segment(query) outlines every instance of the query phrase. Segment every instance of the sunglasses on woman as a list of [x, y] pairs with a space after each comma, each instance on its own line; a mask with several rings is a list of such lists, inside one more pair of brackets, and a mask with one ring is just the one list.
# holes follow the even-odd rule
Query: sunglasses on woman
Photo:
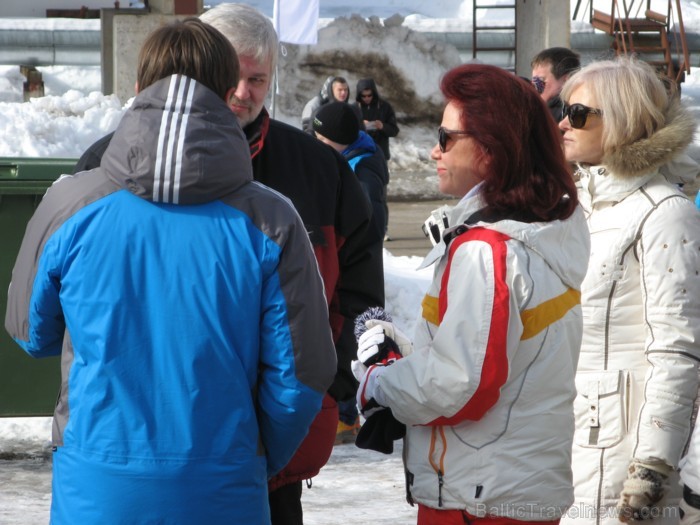
[[575, 129], [580, 129], [584, 127], [586, 123], [589, 114], [600, 115], [604, 113], [599, 109], [591, 108], [582, 104], [576, 103], [571, 105], [564, 103], [562, 109], [562, 113], [561, 120], [568, 117], [571, 127]]
[[450, 140], [452, 135], [466, 135], [469, 133], [465, 131], [447, 129], [442, 126], [438, 128], [438, 142], [439, 148], [442, 153], [445, 153], [448, 140]]

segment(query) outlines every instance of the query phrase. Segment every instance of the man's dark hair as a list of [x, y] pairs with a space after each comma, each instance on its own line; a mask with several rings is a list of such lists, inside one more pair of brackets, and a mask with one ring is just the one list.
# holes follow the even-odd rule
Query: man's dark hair
[[348, 85], [349, 85], [347, 81], [344, 77], [340, 76], [335, 76], [337, 77], [334, 77], [331, 83], [331, 86], [337, 83]]
[[550, 64], [552, 69], [552, 73], [556, 79], [559, 79], [580, 69], [580, 55], [568, 48], [560, 47], [552, 47], [541, 51], [534, 57], [531, 63], [531, 67], [542, 64]]
[[137, 72], [138, 90], [142, 90], [159, 80], [174, 74], [181, 74], [196, 80], [216, 93], [224, 100], [229, 89], [237, 86], [239, 78], [239, 64], [237, 55], [232, 45], [223, 34], [213, 27], [197, 18], [192, 17], [182, 20], [174, 21], [156, 29], [148, 35], [139, 53]]

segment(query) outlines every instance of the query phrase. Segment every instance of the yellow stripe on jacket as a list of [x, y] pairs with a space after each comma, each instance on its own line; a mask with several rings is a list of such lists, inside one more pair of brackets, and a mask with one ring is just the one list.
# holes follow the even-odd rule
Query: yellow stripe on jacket
[[[525, 340], [533, 337], [550, 325], [565, 316], [567, 312], [580, 303], [580, 291], [570, 288], [567, 291], [558, 296], [548, 300], [535, 307], [522, 312], [521, 317], [523, 328], [521, 340]], [[422, 301], [422, 317], [429, 322], [439, 327], [439, 317], [438, 298], [430, 295], [426, 294]]]

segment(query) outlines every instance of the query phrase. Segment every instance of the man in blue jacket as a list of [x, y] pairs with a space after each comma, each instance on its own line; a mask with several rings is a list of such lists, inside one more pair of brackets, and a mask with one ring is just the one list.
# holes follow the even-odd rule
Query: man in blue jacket
[[[271, 88], [279, 50], [278, 38], [272, 23], [265, 15], [249, 5], [237, 3], [221, 3], [203, 13], [200, 18], [223, 33], [237, 50], [241, 74], [235, 90], [228, 101], [229, 110], [235, 114], [248, 142], [254, 179], [289, 198], [301, 217], [312, 245], [324, 284], [331, 329], [338, 360], [336, 375], [323, 402], [323, 406], [306, 437], [288, 464], [268, 482], [270, 508], [273, 525], [299, 525], [303, 524], [302, 482], [317, 475], [331, 454], [338, 424], [337, 401], [354, 400], [357, 384], [350, 368], [350, 361], [355, 358], [357, 348], [354, 332], [354, 319], [369, 307], [384, 304], [382, 259], [374, 256], [365, 235], [371, 211], [354, 174], [340, 154], [324, 145], [309, 134], [270, 117], [265, 104]], [[81, 170], [99, 166], [113, 136], [107, 135], [93, 144], [77, 163]]]
[[234, 114], [226, 107], [240, 79], [235, 49], [218, 30], [194, 18], [160, 27], [147, 38], [139, 56], [138, 94], [107, 146], [99, 168], [59, 179], [48, 191], [29, 224], [12, 275], [5, 326], [20, 346], [33, 357], [61, 355], [62, 384], [54, 415], [52, 523], [108, 524], [113, 523], [270, 524], [267, 480], [285, 466], [305, 436], [337, 369], [322, 281], [304, 224], [288, 199], [253, 181], [248, 143]]

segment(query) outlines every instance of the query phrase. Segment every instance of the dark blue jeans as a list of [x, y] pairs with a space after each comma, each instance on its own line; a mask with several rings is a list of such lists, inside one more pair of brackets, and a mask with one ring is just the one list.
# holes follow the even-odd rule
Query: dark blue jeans
[[339, 420], [348, 425], [353, 425], [358, 415], [355, 398], [347, 401], [342, 402], [338, 402], [339, 414]]

